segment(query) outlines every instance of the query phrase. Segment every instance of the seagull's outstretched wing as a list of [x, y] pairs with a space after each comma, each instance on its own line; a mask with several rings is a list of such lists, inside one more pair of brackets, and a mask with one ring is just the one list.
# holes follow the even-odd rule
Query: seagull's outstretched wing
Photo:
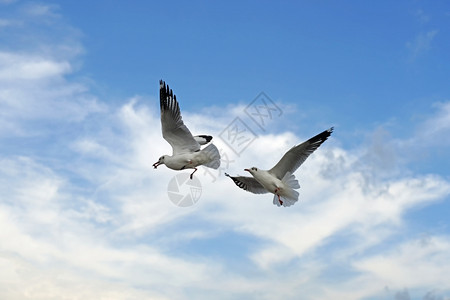
[[180, 112], [179, 105], [172, 91], [164, 81], [160, 80], [160, 101], [161, 115], [162, 133], [163, 137], [172, 147], [173, 151], [173, 155], [176, 155], [184, 153], [191, 153], [200, 150], [200, 145], [194, 138], [188, 128], [184, 124]]
[[281, 179], [287, 172], [294, 173], [307, 158], [311, 154], [330, 136], [333, 131], [333, 127], [329, 128], [331, 129], [326, 130], [321, 133], [298, 145], [293, 147], [287, 152], [284, 155], [281, 159], [269, 172], [276, 176], [277, 178]]
[[252, 177], [242, 176], [238, 176], [234, 177], [229, 175], [230, 174], [225, 173], [225, 175], [231, 178], [236, 185], [242, 189], [250, 192], [255, 194], [259, 194], [268, 193], [268, 192], [256, 179]]

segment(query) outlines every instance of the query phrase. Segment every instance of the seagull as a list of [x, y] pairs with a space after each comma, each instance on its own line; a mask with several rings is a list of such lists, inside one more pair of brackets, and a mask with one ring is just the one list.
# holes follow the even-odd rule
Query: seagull
[[183, 122], [180, 112], [179, 104], [173, 92], [165, 82], [160, 79], [160, 98], [161, 120], [163, 138], [172, 146], [172, 156], [168, 155], [161, 156], [153, 166], [156, 169], [159, 165], [164, 164], [169, 168], [174, 170], [195, 169], [190, 175], [191, 180], [194, 174], [197, 170], [197, 166], [202, 165], [215, 169], [219, 168], [220, 164], [220, 155], [216, 146], [212, 143], [201, 150], [201, 145], [207, 144], [212, 140], [212, 136], [204, 135], [193, 136]]
[[274, 167], [269, 170], [264, 170], [254, 167], [243, 170], [250, 173], [253, 177], [241, 176], [231, 176], [225, 172], [225, 175], [231, 178], [238, 187], [252, 193], [261, 194], [270, 192], [274, 194], [273, 203], [274, 205], [287, 207], [293, 205], [298, 199], [299, 193], [294, 190], [301, 187], [293, 174], [308, 157], [311, 154], [330, 136], [334, 128], [332, 127], [319, 134], [300, 144], [293, 147], [288, 151], [284, 155], [278, 163]]

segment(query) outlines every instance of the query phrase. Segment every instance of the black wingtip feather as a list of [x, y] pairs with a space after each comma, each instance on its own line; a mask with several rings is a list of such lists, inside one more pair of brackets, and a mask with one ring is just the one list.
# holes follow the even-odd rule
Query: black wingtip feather
[[208, 143], [212, 140], [213, 137], [208, 135], [207, 135], [197, 135], [200, 137], [205, 139], [207, 144]]
[[334, 127], [331, 127], [331, 128], [320, 133], [313, 137], [308, 140], [311, 143], [315, 143], [319, 142], [322, 143], [327, 140], [329, 136], [330, 136], [334, 129]]
[[234, 177], [231, 176], [227, 173], [225, 173], [225, 177], [226, 176], [232, 179], [233, 181], [236, 185], [237, 186], [242, 189], [247, 190], [248, 190], [248, 188], [246, 184], [238, 180]]
[[168, 84], [166, 84], [161, 78], [160, 83], [160, 104], [161, 112], [168, 110], [173, 112], [175, 114], [179, 113], [179, 106], [176, 97], [173, 93], [172, 88], [171, 90]]

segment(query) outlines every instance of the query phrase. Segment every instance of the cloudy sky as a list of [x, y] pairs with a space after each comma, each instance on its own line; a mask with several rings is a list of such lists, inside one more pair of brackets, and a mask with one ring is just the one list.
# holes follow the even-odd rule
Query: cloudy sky
[[[450, 137], [450, 4], [446, 1], [379, 1], [368, 4], [358, 1], [283, 2], [255, 1], [215, 3], [204, 1], [176, 2], [150, 1], [0, 1], [0, 299], [298, 299], [450, 299], [450, 230], [448, 220], [450, 209]], [[159, 80], [163, 79], [175, 90], [186, 125], [196, 134], [211, 134], [223, 157], [220, 170], [200, 169], [195, 175], [199, 183], [194, 206], [180, 207], [170, 201], [168, 187], [178, 173], [162, 166], [155, 170], [150, 165], [172, 149], [161, 137], [158, 100]], [[253, 195], [237, 188], [224, 173], [245, 175], [242, 169], [253, 166], [269, 169], [287, 149], [334, 125], [335, 133], [295, 172], [301, 186], [299, 202], [288, 208], [274, 206], [270, 195]], [[190, 195], [190, 186], [180, 183], [179, 195]], [[233, 135], [235, 128], [245, 128], [245, 136]]]

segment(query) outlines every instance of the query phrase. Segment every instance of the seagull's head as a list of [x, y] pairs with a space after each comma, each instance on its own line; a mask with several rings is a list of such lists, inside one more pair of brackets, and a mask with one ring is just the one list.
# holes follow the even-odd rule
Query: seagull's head
[[258, 172], [258, 168], [254, 167], [249, 168], [251, 169], [244, 169], [244, 171], [247, 171], [253, 175], [254, 173]]
[[165, 159], [166, 155], [164, 155], [160, 157], [157, 162], [153, 164], [153, 166], [155, 169], [160, 165], [165, 163]]

